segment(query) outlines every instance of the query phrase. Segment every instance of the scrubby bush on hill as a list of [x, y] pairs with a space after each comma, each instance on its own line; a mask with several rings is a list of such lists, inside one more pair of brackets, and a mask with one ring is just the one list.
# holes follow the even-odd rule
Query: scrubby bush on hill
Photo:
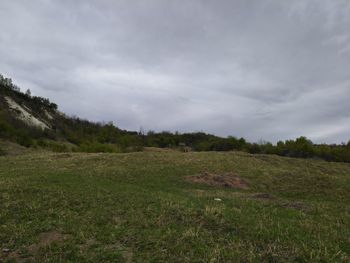
[[[52, 142], [47, 145], [47, 143], [43, 145], [43, 139], [47, 139], [61, 141], [67, 141], [73, 144], [82, 151], [91, 151], [95, 152], [99, 151], [108, 152], [138, 150], [142, 150], [142, 142], [138, 133], [120, 130], [111, 123], [95, 123], [75, 117], [68, 117], [57, 112], [57, 105], [44, 98], [32, 96], [30, 91], [22, 93], [18, 87], [13, 84], [11, 79], [0, 76], [0, 137], [8, 139], [27, 147], [38, 146], [55, 151], [65, 151], [65, 146], [61, 143], [53, 144]], [[21, 121], [14, 117], [13, 113], [7, 109], [7, 104], [3, 97], [8, 96], [20, 105], [30, 110], [32, 114], [49, 122], [52, 129], [48, 129], [42, 130], [25, 124]], [[53, 117], [47, 120], [47, 113]], [[115, 146], [110, 147], [111, 143]]]
[[73, 149], [68, 147], [65, 143], [61, 142], [57, 142], [49, 140], [39, 139], [37, 142], [37, 146], [38, 146], [45, 149], [55, 152], [69, 152], [73, 150]]
[[111, 153], [122, 152], [120, 148], [116, 145], [112, 144], [104, 144], [96, 142], [92, 143], [85, 143], [76, 148], [74, 151], [79, 152], [97, 153], [100, 152]]

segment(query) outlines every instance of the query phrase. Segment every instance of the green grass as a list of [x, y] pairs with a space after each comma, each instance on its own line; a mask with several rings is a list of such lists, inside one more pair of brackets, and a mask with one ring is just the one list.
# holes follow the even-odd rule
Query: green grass
[[[350, 262], [350, 164], [332, 163], [316, 160], [293, 159], [274, 156], [252, 155], [237, 152], [223, 153], [184, 153], [168, 151], [164, 152], [146, 152], [122, 154], [88, 154], [84, 153], [56, 154], [42, 153], [0, 157], [0, 262], [16, 262], [10, 256], [16, 255], [18, 261], [25, 262]], [[194, 184], [185, 180], [186, 176], [198, 174], [202, 172], [220, 173], [225, 172], [234, 172], [249, 182], [250, 188], [246, 190], [230, 189]], [[34, 253], [30, 247], [41, 242], [39, 235], [53, 231], [60, 233], [66, 237], [41, 247]], [[256, 193], [268, 193], [267, 198], [257, 198]], [[220, 203], [213, 198], [222, 198]]]

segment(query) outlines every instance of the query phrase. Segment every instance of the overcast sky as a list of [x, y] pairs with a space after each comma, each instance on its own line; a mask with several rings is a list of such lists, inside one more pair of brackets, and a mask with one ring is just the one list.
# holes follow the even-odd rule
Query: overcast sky
[[185, 0], [30, 0], [0, 0], [0, 73], [12, 78], [23, 90], [30, 89], [34, 95], [44, 96], [57, 103], [62, 112], [96, 121], [112, 121], [122, 129], [138, 130], [142, 126], [144, 130], [202, 131], [222, 136], [232, 135], [246, 138], [251, 141], [288, 139], [304, 135], [316, 142], [340, 143], [350, 140], [350, 0], [295, 0], [291, 1], [269, 0]]

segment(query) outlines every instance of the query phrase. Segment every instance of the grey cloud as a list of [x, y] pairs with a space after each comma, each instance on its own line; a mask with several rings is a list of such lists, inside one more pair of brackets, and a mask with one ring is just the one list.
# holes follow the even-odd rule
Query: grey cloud
[[24, 89], [29, 88], [37, 95], [46, 96], [58, 103], [63, 111], [97, 121], [113, 121], [122, 128], [138, 130], [140, 126], [153, 130], [205, 131], [224, 136], [229, 135], [243, 136], [253, 141], [261, 139], [274, 141], [305, 135], [318, 142], [341, 142], [350, 139], [349, 109], [350, 89], [350, 3], [346, 0], [247, 1], [243, 0], [231, 1], [227, 0], [213, 1], [198, 0], [182, 1], [139, 0], [99, 1], [13, 0], [0, 2], [0, 22], [3, 26], [3, 32], [0, 36], [0, 72], [12, 77]]

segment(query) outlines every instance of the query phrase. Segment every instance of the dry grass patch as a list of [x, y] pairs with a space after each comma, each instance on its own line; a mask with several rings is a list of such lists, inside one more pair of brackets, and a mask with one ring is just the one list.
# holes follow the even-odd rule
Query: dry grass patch
[[[68, 239], [70, 237], [69, 235], [65, 235], [61, 233], [54, 230], [49, 232], [41, 233], [38, 238], [38, 242], [33, 244], [28, 247], [27, 248], [28, 253], [33, 256], [35, 257], [38, 253], [40, 249], [51, 245], [54, 243], [61, 243]], [[12, 259], [16, 262], [33, 262], [33, 258], [31, 257], [22, 257], [20, 251], [16, 251], [10, 252], [3, 256], [5, 256], [5, 258]], [[1, 263], [1, 258], [0, 261]]]
[[255, 199], [262, 200], [272, 200], [276, 199], [276, 198], [268, 193], [258, 193], [256, 195], [255, 193], [252, 197]]
[[233, 173], [229, 173], [217, 174], [205, 172], [204, 173], [199, 175], [189, 176], [186, 179], [191, 182], [195, 183], [204, 184], [211, 186], [216, 186], [228, 188], [243, 189], [248, 189], [249, 185], [247, 181], [241, 178], [235, 174]]

